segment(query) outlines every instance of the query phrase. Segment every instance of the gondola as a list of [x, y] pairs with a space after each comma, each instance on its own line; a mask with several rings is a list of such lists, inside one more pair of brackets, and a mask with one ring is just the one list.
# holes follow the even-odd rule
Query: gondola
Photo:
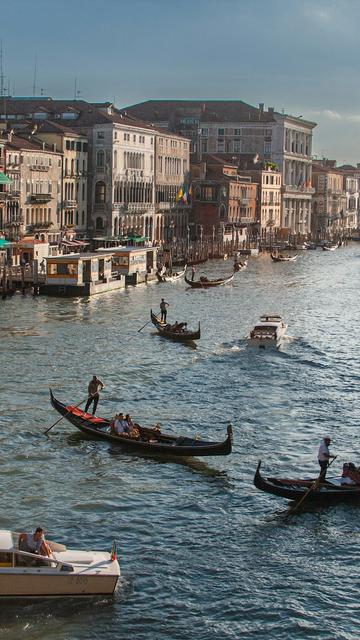
[[186, 264], [184, 268], [182, 271], [174, 273], [167, 275], [166, 273], [162, 274], [158, 271], [157, 270], [156, 275], [157, 277], [159, 282], [172, 282], [182, 278], [185, 274], [187, 268]]
[[334, 244], [336, 245], [322, 245], [322, 249], [325, 251], [334, 251], [338, 249], [340, 245], [339, 244], [339, 243]]
[[298, 254], [297, 254], [293, 256], [288, 255], [286, 256], [281, 255], [275, 256], [272, 252], [271, 255], [271, 259], [275, 262], [285, 262], [294, 261], [298, 258]]
[[199, 340], [201, 335], [200, 330], [200, 322], [196, 331], [182, 330], [184, 331], [174, 331], [165, 327], [169, 326], [164, 322], [159, 319], [151, 310], [151, 320], [153, 324], [157, 329], [160, 334], [165, 337], [173, 340], [179, 342], [185, 342]]
[[[260, 475], [260, 471], [261, 461], [259, 461], [254, 478], [254, 485], [259, 489], [268, 493], [290, 500], [299, 501], [314, 484], [317, 478], [309, 479], [302, 479], [266, 478]], [[353, 502], [360, 501], [360, 485], [355, 485], [341, 484], [341, 478], [330, 478], [325, 481], [318, 484], [308, 494], [306, 498], [306, 502], [321, 504], [331, 504], [345, 502]]]
[[234, 271], [231, 275], [226, 278], [222, 279], [221, 278], [214, 280], [210, 280], [202, 276], [198, 281], [189, 280], [185, 275], [185, 282], [193, 288], [206, 288], [224, 285], [232, 281], [234, 277], [235, 273]]
[[248, 260], [243, 261], [245, 262], [238, 261], [236, 260], [233, 267], [235, 272], [241, 271], [246, 269], [248, 265]]
[[225, 440], [220, 442], [206, 441], [185, 436], [175, 436], [161, 433], [155, 429], [142, 427], [137, 425], [140, 435], [137, 439], [111, 433], [109, 420], [93, 416], [72, 405], [66, 405], [55, 398], [50, 388], [50, 398], [52, 406], [66, 419], [83, 433], [89, 436], [110, 441], [136, 453], [160, 454], [166, 456], [211, 456], [230, 455], [232, 448], [232, 428], [230, 424], [227, 428], [227, 436]]

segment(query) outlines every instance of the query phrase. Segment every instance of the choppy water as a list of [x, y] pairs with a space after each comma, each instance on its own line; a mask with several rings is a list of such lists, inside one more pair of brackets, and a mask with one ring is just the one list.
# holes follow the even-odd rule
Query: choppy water
[[[119, 542], [122, 579], [114, 600], [60, 601], [26, 604], [12, 603], [0, 608], [0, 637], [8, 639], [88, 639], [185, 640], [292, 638], [356, 639], [360, 637], [359, 561], [360, 551], [359, 508], [347, 506], [313, 510], [283, 521], [284, 501], [257, 491], [251, 483], [258, 458], [263, 460], [264, 472], [307, 474], [317, 473], [316, 453], [320, 438], [329, 432], [341, 460], [359, 461], [359, 286], [360, 246], [353, 245], [332, 252], [307, 252], [295, 263], [273, 264], [267, 256], [252, 260], [247, 271], [238, 273], [232, 285], [206, 291], [188, 290], [183, 283], [141, 286], [84, 300], [63, 300], [17, 296], [0, 305], [0, 363], [2, 370], [0, 397], [1, 496], [0, 527], [26, 530], [42, 523], [50, 537], [71, 546], [107, 549], [115, 537]], [[45, 438], [41, 431], [57, 419], [48, 402], [49, 383], [63, 400], [78, 402], [86, 395], [87, 382], [94, 372], [106, 383], [98, 413], [108, 415], [119, 409], [130, 412], [144, 425], [158, 421], [170, 431], [221, 439], [230, 420], [235, 427], [234, 451], [231, 457], [172, 462], [132, 456], [102, 442], [85, 440], [64, 420]], [[162, 296], [170, 303], [169, 319], [185, 319], [194, 327], [201, 318], [203, 335], [196, 349], [163, 340], [148, 327], [137, 333], [148, 317], [150, 307], [157, 309]], [[288, 322], [290, 338], [278, 354], [247, 349], [244, 337], [262, 312], [280, 312]], [[210, 275], [230, 272], [231, 262], [205, 264], [203, 272]]]

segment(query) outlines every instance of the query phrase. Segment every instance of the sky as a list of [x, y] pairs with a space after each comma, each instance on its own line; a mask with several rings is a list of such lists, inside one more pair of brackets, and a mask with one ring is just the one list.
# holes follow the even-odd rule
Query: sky
[[337, 160], [339, 164], [360, 162], [360, 85], [358, 76], [360, 7], [360, 0], [13, 0], [0, 0], [1, 13], [0, 36], [2, 43], [5, 84], [13, 96], [32, 96], [35, 76], [36, 95], [44, 94], [56, 98], [74, 98], [75, 84], [79, 98], [90, 101], [115, 101], [116, 106], [123, 107], [149, 99], [238, 99], [256, 106], [261, 102], [278, 110], [316, 122], [313, 140], [313, 154]]

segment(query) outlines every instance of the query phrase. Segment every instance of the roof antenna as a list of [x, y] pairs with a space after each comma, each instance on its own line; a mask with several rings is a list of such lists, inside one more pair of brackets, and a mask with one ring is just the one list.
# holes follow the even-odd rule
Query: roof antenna
[[4, 82], [3, 63], [3, 52], [2, 39], [0, 42], [0, 95], [3, 96], [4, 96]]
[[81, 93], [82, 92], [78, 89], [77, 88], [77, 79], [75, 76], [74, 85], [74, 101], [78, 100]]
[[33, 93], [33, 97], [35, 97], [36, 93], [36, 85], [37, 67], [37, 53], [35, 53], [34, 70], [33, 87], [32, 89]]

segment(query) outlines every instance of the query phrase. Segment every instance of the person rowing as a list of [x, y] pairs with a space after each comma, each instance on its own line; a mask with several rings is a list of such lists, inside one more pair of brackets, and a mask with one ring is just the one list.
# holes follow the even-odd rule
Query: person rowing
[[92, 414], [95, 415], [97, 406], [99, 399], [99, 391], [104, 388], [103, 382], [94, 375], [88, 386], [88, 394], [89, 396], [85, 408], [85, 413], [87, 412], [93, 402], [93, 409]]
[[322, 482], [325, 481], [327, 468], [329, 464], [330, 459], [334, 459], [337, 457], [330, 454], [329, 445], [330, 447], [331, 439], [329, 436], [325, 436], [321, 442], [319, 447], [318, 456], [318, 461], [320, 468], [319, 480]]

